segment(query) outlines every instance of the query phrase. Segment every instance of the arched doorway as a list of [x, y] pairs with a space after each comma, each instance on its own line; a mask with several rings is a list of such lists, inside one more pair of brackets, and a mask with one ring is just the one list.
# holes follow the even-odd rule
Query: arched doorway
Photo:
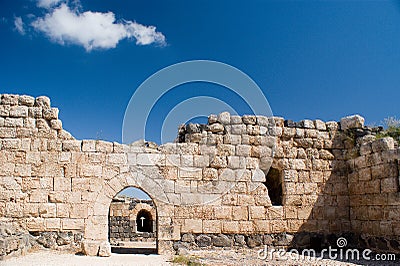
[[128, 187], [119, 192], [112, 200], [110, 206], [108, 220], [109, 241], [111, 245], [112, 252], [117, 253], [133, 253], [148, 254], [157, 253], [157, 232], [156, 227], [157, 223], [156, 208], [153, 201], [143, 190], [133, 187]]
[[153, 231], [153, 219], [149, 211], [143, 209], [139, 211], [136, 217], [136, 231], [139, 232], [143, 232], [152, 233]]

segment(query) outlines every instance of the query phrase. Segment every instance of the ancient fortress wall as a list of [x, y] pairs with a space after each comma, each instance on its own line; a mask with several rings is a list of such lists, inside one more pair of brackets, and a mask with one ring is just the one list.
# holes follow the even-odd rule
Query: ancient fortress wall
[[[399, 165], [400, 151], [392, 138], [374, 139], [375, 129], [364, 127], [364, 118], [357, 116], [343, 118], [340, 123], [306, 120], [295, 122], [276, 117], [244, 116], [232, 116], [227, 113], [210, 116], [207, 125], [190, 124], [179, 128], [177, 143], [168, 143], [160, 146], [142, 141], [127, 145], [99, 140], [77, 140], [64, 130], [58, 116], [58, 109], [51, 107], [49, 98], [2, 94], [0, 109], [0, 221], [4, 228], [11, 225], [40, 238], [45, 233], [53, 232], [55, 242], [48, 247], [58, 248], [62, 232], [82, 242], [83, 252], [89, 255], [108, 255], [110, 251], [108, 218], [111, 201], [122, 189], [132, 186], [142, 189], [154, 200], [157, 216], [157, 244], [159, 253], [168, 253], [183, 247], [246, 245], [250, 247], [266, 244], [285, 246], [309, 246], [317, 242], [322, 246], [330, 240], [329, 236], [346, 234], [349, 243], [384, 250], [400, 251], [399, 178]], [[0, 238], [4, 238], [1, 256], [18, 250], [18, 245], [10, 246], [6, 239], [16, 239], [24, 245], [30, 246], [22, 235], [4, 232]]]

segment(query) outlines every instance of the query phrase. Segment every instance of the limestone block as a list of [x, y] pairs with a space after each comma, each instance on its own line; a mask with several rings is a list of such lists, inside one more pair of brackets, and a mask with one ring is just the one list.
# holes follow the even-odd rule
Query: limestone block
[[42, 118], [42, 108], [40, 107], [29, 107], [28, 111], [28, 115], [30, 118], [34, 118], [39, 119], [37, 118]]
[[243, 194], [239, 194], [237, 197], [237, 201], [238, 205], [242, 206], [255, 205], [255, 201], [254, 196], [250, 195]]
[[236, 155], [239, 156], [247, 157], [250, 156], [251, 152], [251, 146], [249, 145], [237, 145], [236, 148]]
[[61, 219], [59, 218], [47, 218], [45, 219], [44, 220], [45, 226], [46, 230], [52, 231], [50, 230], [60, 230], [61, 228]]
[[138, 154], [137, 157], [137, 163], [138, 165], [149, 166], [158, 165], [162, 166], [166, 164], [166, 159], [165, 155], [159, 154], [153, 154], [147, 153], [145, 154]]
[[99, 252], [100, 246], [100, 242], [98, 241], [89, 240], [85, 239], [82, 243], [82, 250], [83, 254], [90, 256], [97, 256]]
[[270, 225], [270, 221], [268, 220], [260, 220], [256, 219], [254, 220], [253, 221], [253, 226], [255, 231], [261, 233], [265, 233], [263, 232], [269, 233], [271, 232]]
[[247, 124], [251, 125], [255, 125], [257, 121], [257, 117], [253, 115], [246, 115], [242, 116], [242, 122], [247, 125]]
[[11, 117], [17, 117], [15, 118], [27, 117], [28, 115], [28, 107], [24, 106], [13, 106], [10, 108], [9, 115]]
[[184, 178], [196, 180], [201, 180], [202, 178], [202, 169], [200, 168], [192, 168], [187, 167], [183, 168], [179, 168], [178, 170], [178, 174], [180, 178]]
[[36, 189], [31, 192], [29, 199], [30, 202], [35, 203], [47, 202], [48, 200], [48, 192], [46, 190]]
[[213, 123], [215, 124], [211, 124], [209, 127], [210, 131], [214, 133], [216, 133], [223, 132], [225, 129], [223, 125], [219, 123]]
[[181, 204], [186, 205], [198, 205], [203, 204], [203, 195], [200, 193], [196, 193], [192, 190], [191, 189], [191, 193], [181, 193]]
[[251, 180], [254, 182], [265, 182], [266, 180], [266, 176], [262, 170], [258, 169], [254, 169], [253, 171], [252, 169], [252, 176]]
[[235, 155], [235, 147], [234, 145], [226, 144], [218, 144], [217, 147], [217, 155], [222, 156], [228, 156]]
[[26, 95], [20, 95], [18, 101], [19, 105], [28, 106], [30, 107], [34, 105], [35, 99], [34, 97]]
[[246, 125], [240, 124], [236, 125], [232, 125], [231, 128], [231, 134], [236, 135], [240, 135], [246, 133], [247, 128]]
[[4, 126], [7, 127], [23, 127], [23, 118], [14, 118], [9, 117], [5, 118], [4, 122]]
[[109, 242], [108, 241], [104, 241], [100, 243], [98, 255], [101, 257], [107, 257], [111, 256], [111, 246]]
[[88, 208], [86, 204], [71, 204], [70, 214], [70, 218], [87, 218], [88, 216]]
[[181, 228], [181, 232], [184, 233], [202, 233], [203, 230], [202, 225], [202, 220], [200, 219], [185, 219]]
[[96, 150], [96, 140], [83, 140], [82, 143], [82, 151], [87, 152], [95, 152]]
[[231, 169], [228, 168], [218, 169], [219, 180], [226, 181], [235, 181], [236, 177], [235, 172]]
[[71, 191], [71, 178], [61, 177], [55, 177], [54, 180], [54, 191]]
[[43, 109], [43, 117], [47, 120], [58, 119], [58, 116], [59, 112], [58, 108], [51, 108], [47, 109]]
[[249, 135], [253, 135], [251, 136], [258, 135], [260, 134], [260, 127], [257, 125], [247, 125], [246, 128], [246, 133]]
[[99, 152], [111, 153], [113, 150], [113, 143], [105, 141], [100, 140], [96, 140], [96, 151]]
[[208, 124], [212, 124], [217, 122], [218, 120], [218, 119], [217, 115], [213, 114], [212, 114], [208, 116]]
[[54, 203], [44, 203], [39, 205], [39, 213], [40, 217], [48, 218], [52, 218], [56, 217], [56, 204]]
[[266, 219], [266, 215], [265, 208], [264, 206], [249, 206], [249, 218], [252, 219]]
[[218, 178], [218, 170], [213, 168], [204, 168], [203, 171], [203, 178], [201, 179], [206, 180], [217, 180]]
[[233, 206], [232, 209], [232, 216], [233, 220], [245, 220], [245, 221], [249, 219], [248, 211], [248, 207], [246, 206]]
[[44, 222], [44, 218], [34, 217], [32, 218], [27, 218], [26, 223], [27, 229], [33, 231], [44, 231], [45, 229]]
[[399, 191], [399, 188], [395, 178], [385, 178], [381, 180], [381, 193], [393, 193]]
[[222, 225], [221, 221], [219, 220], [203, 220], [203, 233], [212, 234], [217, 234], [221, 233]]
[[250, 157], [246, 157], [246, 168], [249, 169], [255, 169], [259, 168], [259, 159]]
[[281, 206], [274, 206], [267, 208], [266, 212], [268, 219], [272, 220], [275, 219], [283, 219], [284, 215], [283, 211], [284, 211], [283, 207]]
[[233, 125], [240, 124], [242, 123], [242, 119], [241, 116], [236, 115], [232, 115], [230, 118], [230, 124]]
[[78, 219], [62, 218], [61, 220], [62, 230], [83, 230], [84, 228], [84, 219]]
[[1, 104], [4, 105], [18, 105], [18, 101], [19, 97], [18, 95], [8, 94], [2, 94], [1, 97]]
[[287, 221], [285, 220], [271, 220], [270, 222], [271, 228], [271, 232], [274, 233], [281, 233], [286, 231], [287, 229]]
[[316, 120], [314, 121], [315, 127], [317, 130], [326, 130], [326, 126], [325, 122], [324, 122], [320, 120]]
[[14, 175], [17, 176], [23, 177], [26, 176], [31, 176], [31, 165], [29, 164], [16, 164], [14, 170]]
[[229, 112], [224, 112], [220, 113], [217, 117], [217, 121], [222, 124], [227, 125], [231, 124], [230, 123], [230, 116]]
[[229, 221], [223, 220], [222, 223], [222, 232], [220, 233], [225, 233], [229, 234], [234, 233], [239, 233], [239, 222], [237, 221]]
[[41, 107], [45, 109], [50, 108], [50, 99], [48, 97], [44, 96], [38, 96], [40, 97], [36, 97], [35, 102], [35, 106]]
[[217, 219], [225, 219], [229, 220], [232, 219], [232, 207], [230, 206], [217, 206], [215, 207], [214, 208], [214, 217]]
[[390, 150], [393, 150], [394, 148], [394, 142], [393, 138], [389, 137], [383, 137], [385, 138], [378, 139], [373, 142], [372, 143], [372, 151], [375, 152]]
[[38, 217], [39, 215], [39, 203], [25, 203], [23, 206], [23, 215], [26, 217]]
[[353, 116], [349, 116], [342, 118], [341, 117], [340, 124], [341, 130], [353, 129], [358, 128], [363, 128], [365, 119], [359, 115], [351, 115]]
[[[118, 154], [114, 154], [114, 153], [112, 154], [108, 154], [106, 157], [106, 162], [109, 164], [116, 164], [123, 165], [127, 163], [127, 158], [126, 154], [122, 153]], [[140, 154], [139, 156], [138, 154], [138, 165], [139, 163], [140, 165], [139, 160], [143, 161], [141, 160], [143, 159], [139, 159]], [[152, 153], [151, 155], [153, 155]]]
[[62, 150], [65, 151], [81, 151], [81, 147], [82, 141], [76, 140], [64, 140], [62, 144]]
[[215, 156], [211, 159], [210, 166], [217, 169], [222, 168], [223, 168], [227, 167], [227, 160], [225, 156]]
[[308, 120], [306, 119], [301, 121], [300, 121], [299, 125], [301, 126], [299, 127], [310, 129], [314, 129], [315, 127], [314, 122], [312, 120]]
[[180, 161], [180, 165], [183, 167], [193, 167], [193, 155], [181, 155]]

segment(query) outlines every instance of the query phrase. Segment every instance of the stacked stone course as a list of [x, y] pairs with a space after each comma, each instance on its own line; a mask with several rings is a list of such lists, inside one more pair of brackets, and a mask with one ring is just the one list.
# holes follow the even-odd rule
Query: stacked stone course
[[[346, 117], [339, 122], [325, 122], [318, 120], [304, 120], [296, 122], [277, 117], [250, 116], [233, 116], [227, 113], [210, 116], [207, 125], [191, 124], [179, 127], [177, 141], [159, 146], [149, 142], [141, 141], [126, 145], [98, 140], [77, 140], [64, 130], [58, 116], [58, 109], [51, 107], [49, 98], [2, 94], [0, 106], [0, 223], [16, 222], [27, 232], [67, 232], [83, 234], [83, 252], [89, 255], [109, 255], [109, 210], [112, 199], [123, 189], [130, 186], [141, 188], [152, 197], [157, 213], [157, 240], [159, 253], [175, 252], [173, 248], [185, 242], [196, 243], [220, 243], [226, 241], [224, 235], [235, 243], [244, 242], [253, 248], [271, 237], [274, 241], [283, 235], [292, 235], [285, 245], [309, 244], [311, 238], [306, 235], [354, 234], [356, 239], [364, 239], [367, 246], [380, 250], [383, 246], [400, 253], [399, 242], [399, 149], [391, 138], [375, 140], [376, 129], [365, 127], [361, 116]], [[282, 206], [272, 206], [265, 182], [271, 167], [280, 173], [282, 185]], [[193, 241], [185, 241], [189, 234], [197, 239]]]

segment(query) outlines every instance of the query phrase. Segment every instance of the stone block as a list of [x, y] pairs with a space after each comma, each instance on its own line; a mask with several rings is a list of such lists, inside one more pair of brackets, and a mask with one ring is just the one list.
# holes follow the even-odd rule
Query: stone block
[[24, 106], [13, 106], [10, 108], [9, 115], [11, 117], [19, 118], [23, 117], [27, 117], [28, 115], [28, 107]]
[[61, 220], [62, 230], [83, 230], [84, 228], [84, 219], [78, 219], [62, 218]]
[[248, 207], [246, 206], [233, 206], [232, 209], [232, 219], [235, 220], [248, 220], [249, 218], [248, 211]]
[[[106, 162], [109, 164], [116, 164], [123, 165], [127, 163], [127, 158], [126, 154], [122, 153], [116, 154], [112, 153], [114, 154], [108, 154], [106, 157]], [[138, 162], [139, 164], [139, 160], [138, 158]], [[140, 156], [139, 154], [138, 157]]]
[[76, 140], [64, 140], [62, 144], [62, 150], [65, 151], [81, 151], [81, 147], [82, 141]]
[[43, 117], [42, 114], [42, 108], [40, 107], [29, 107], [28, 111], [28, 115], [30, 118], [34, 118], [38, 119]]
[[230, 123], [230, 114], [227, 112], [224, 112], [220, 113], [217, 117], [217, 121], [222, 124], [227, 125], [231, 124]]
[[109, 242], [108, 241], [104, 241], [100, 243], [98, 255], [101, 257], [110, 257], [111, 255], [111, 246]]
[[61, 228], [61, 222], [60, 218], [46, 218], [44, 221], [46, 230], [52, 231], [53, 230], [60, 230]]
[[23, 118], [16, 118], [9, 117], [5, 118], [4, 122], [4, 126], [7, 127], [23, 127]]
[[252, 176], [251, 180], [254, 182], [265, 182], [266, 180], [266, 176], [262, 170], [258, 169], [254, 169], [253, 171], [252, 169]]
[[342, 118], [341, 118], [340, 122], [341, 130], [353, 129], [362, 128], [364, 127], [364, 123], [365, 119], [359, 115], [351, 115], [353, 116], [349, 116]]
[[214, 208], [214, 217], [217, 219], [232, 219], [232, 207], [230, 206], [218, 206]]
[[203, 220], [203, 233], [212, 234], [217, 234], [221, 233], [222, 225], [221, 221], [219, 220]]
[[222, 220], [222, 233], [232, 234], [236, 233], [239, 233], [239, 222], [237, 221], [228, 221], [224, 220], [223, 222]]
[[378, 139], [373, 142], [372, 143], [372, 150], [373, 152], [377, 152], [389, 150], [393, 150], [395, 145], [393, 144], [395, 143], [392, 137], [384, 137], [384, 138]]
[[83, 254], [90, 256], [97, 256], [99, 253], [100, 246], [100, 242], [98, 241], [89, 240], [85, 239], [82, 243], [82, 250]]
[[198, 219], [185, 219], [183, 224], [181, 228], [181, 232], [184, 233], [202, 233], [203, 230], [202, 225], [202, 220]]
[[256, 219], [266, 219], [266, 214], [265, 207], [263, 206], [249, 206], [249, 217], [251, 220]]
[[40, 97], [36, 97], [35, 102], [35, 106], [41, 107], [45, 109], [50, 108], [50, 99], [46, 96], [38, 96]]
[[59, 119], [58, 118], [59, 111], [58, 108], [50, 108], [48, 109], [44, 109], [43, 112], [43, 117], [47, 120]]

